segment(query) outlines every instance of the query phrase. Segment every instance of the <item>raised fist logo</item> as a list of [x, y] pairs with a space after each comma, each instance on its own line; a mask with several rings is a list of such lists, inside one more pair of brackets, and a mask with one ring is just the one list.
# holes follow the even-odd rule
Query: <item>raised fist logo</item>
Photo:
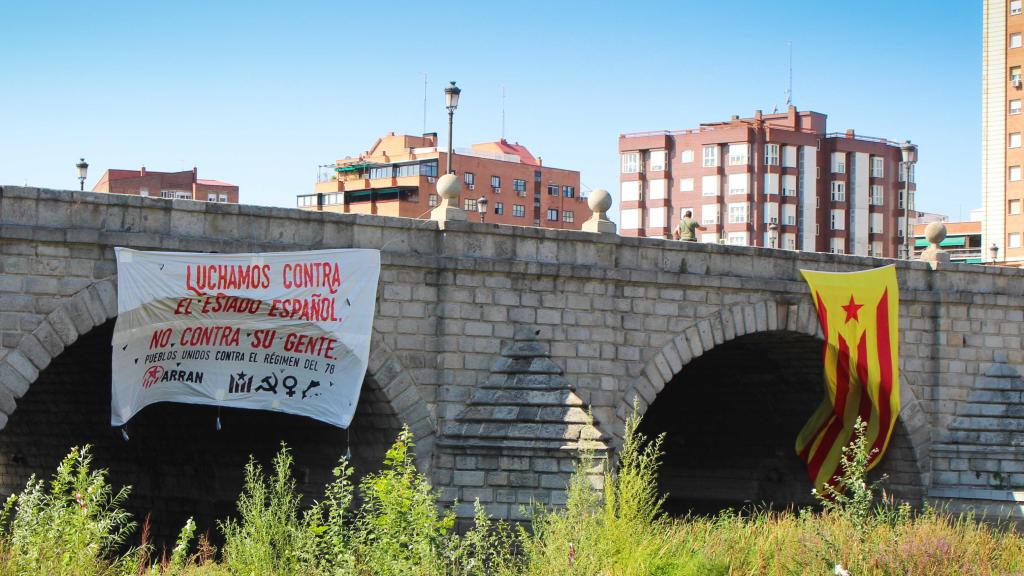
[[151, 366], [146, 371], [142, 380], [142, 384], [143, 388], [148, 388], [160, 381], [161, 378], [164, 372], [164, 368], [161, 366]]

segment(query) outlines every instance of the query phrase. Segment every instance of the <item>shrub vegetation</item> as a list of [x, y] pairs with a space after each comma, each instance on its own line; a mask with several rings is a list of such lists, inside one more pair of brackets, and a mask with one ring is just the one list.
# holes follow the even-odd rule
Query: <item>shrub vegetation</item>
[[294, 481], [292, 455], [284, 444], [266, 472], [254, 459], [248, 463], [235, 517], [218, 523], [225, 545], [216, 551], [188, 520], [173, 549], [156, 556], [148, 543], [146, 522], [138, 545], [127, 546], [137, 525], [124, 508], [130, 488], [112, 489], [104, 470], [92, 470], [89, 447], [72, 449], [48, 483], [32, 477], [23, 491], [9, 498], [0, 515], [0, 574], [200, 576], [238, 575], [385, 576], [589, 576], [850, 574], [855, 575], [989, 575], [1024, 574], [1024, 540], [1008, 525], [995, 525], [926, 508], [918, 513], [894, 502], [865, 480], [869, 449], [860, 433], [844, 452], [838, 486], [818, 495], [822, 509], [778, 512], [760, 509], [726, 511], [712, 517], [669, 518], [660, 511], [663, 500], [656, 485], [662, 438], [647, 440], [637, 433], [638, 417], [628, 420], [625, 443], [615, 470], [607, 471], [585, 450], [568, 485], [567, 504], [561, 509], [533, 508], [531, 529], [490, 519], [477, 501], [473, 525], [462, 534], [454, 531], [454, 513], [439, 509], [435, 491], [414, 466], [411, 434], [404, 429], [386, 455], [383, 468], [354, 485], [352, 466], [342, 457], [321, 500], [304, 509]]

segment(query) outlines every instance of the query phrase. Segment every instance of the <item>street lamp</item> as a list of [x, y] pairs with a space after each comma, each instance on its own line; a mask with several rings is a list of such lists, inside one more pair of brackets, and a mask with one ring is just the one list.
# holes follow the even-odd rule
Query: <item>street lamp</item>
[[905, 187], [904, 194], [904, 253], [907, 260], [911, 259], [913, 254], [910, 242], [911, 242], [910, 233], [911, 229], [910, 216], [910, 183], [912, 171], [912, 167], [917, 161], [917, 146], [912, 144], [908, 139], [901, 145], [901, 155], [903, 166]]
[[993, 264], [997, 263], [998, 257], [999, 248], [997, 244], [993, 242], [989, 249], [991, 260]]
[[479, 215], [481, 223], [485, 222], [485, 217], [487, 209], [488, 201], [486, 197], [481, 196], [477, 200], [477, 208]]
[[777, 236], [778, 226], [775, 222], [771, 222], [768, 226], [769, 236], [769, 245], [772, 249], [777, 248]]
[[456, 86], [456, 81], [451, 81], [449, 86], [445, 87], [444, 91], [445, 95], [446, 108], [448, 112], [448, 144], [447, 167], [446, 173], [453, 173], [452, 168], [453, 145], [452, 136], [453, 114], [458, 105], [461, 89]]
[[82, 157], [79, 163], [76, 164], [78, 178], [80, 181], [80, 190], [84, 192], [84, 183], [87, 177], [88, 163]]

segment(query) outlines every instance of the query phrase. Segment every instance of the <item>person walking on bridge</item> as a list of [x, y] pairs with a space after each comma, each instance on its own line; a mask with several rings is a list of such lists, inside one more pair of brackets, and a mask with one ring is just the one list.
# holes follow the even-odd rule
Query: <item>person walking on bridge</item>
[[679, 240], [684, 241], [696, 241], [696, 230], [705, 231], [706, 227], [699, 225], [696, 221], [692, 219], [692, 211], [688, 210], [683, 214], [685, 215], [674, 231], [674, 237]]

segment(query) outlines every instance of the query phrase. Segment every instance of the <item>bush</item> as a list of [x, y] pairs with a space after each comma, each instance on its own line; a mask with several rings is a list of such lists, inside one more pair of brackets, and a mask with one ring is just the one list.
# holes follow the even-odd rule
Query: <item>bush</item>
[[413, 443], [411, 434], [406, 426], [386, 454], [382, 471], [363, 478], [359, 492], [362, 502], [354, 528], [353, 547], [357, 561], [368, 573], [378, 576], [431, 576], [444, 574], [444, 554], [449, 533], [454, 523], [454, 515], [451, 511], [440, 514], [436, 497], [427, 479], [416, 470], [412, 453]]
[[261, 466], [251, 457], [245, 469], [244, 487], [237, 504], [239, 520], [230, 519], [219, 524], [225, 539], [223, 554], [224, 563], [233, 574], [278, 576], [315, 574], [316, 570], [316, 537], [313, 530], [299, 516], [301, 496], [296, 492], [292, 471], [293, 458], [284, 443], [273, 461], [271, 475], [265, 478]]
[[91, 471], [92, 457], [89, 446], [73, 448], [59, 465], [48, 486], [42, 481], [32, 477], [23, 491], [8, 498], [0, 519], [4, 526], [3, 539], [6, 550], [6, 563], [14, 573], [59, 575], [116, 573], [129, 570], [130, 558], [135, 557], [134, 550], [112, 563], [107, 559], [121, 547], [136, 526], [123, 507], [130, 491], [128, 486], [115, 492], [107, 482], [105, 470]]

